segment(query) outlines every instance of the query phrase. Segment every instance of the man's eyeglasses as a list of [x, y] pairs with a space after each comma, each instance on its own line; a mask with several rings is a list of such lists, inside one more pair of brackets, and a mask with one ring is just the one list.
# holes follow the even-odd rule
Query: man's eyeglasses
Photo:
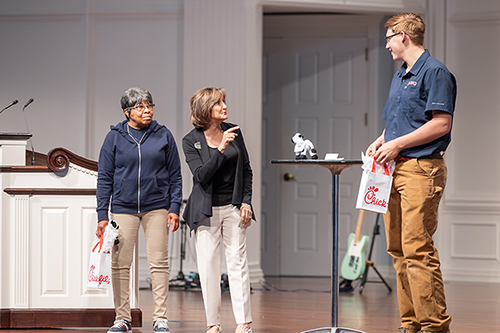
[[134, 109], [139, 112], [143, 112], [147, 108], [151, 110], [153, 110], [155, 106], [155, 104], [148, 104], [146, 105], [142, 104], [140, 105], [135, 105], [137, 106], [127, 108], [128, 111], [132, 111], [130, 110]]
[[385, 36], [384, 38], [387, 44], [389, 42], [391, 38], [395, 36], [400, 34], [402, 32], [397, 32], [399, 33], [395, 33], [388, 36]]

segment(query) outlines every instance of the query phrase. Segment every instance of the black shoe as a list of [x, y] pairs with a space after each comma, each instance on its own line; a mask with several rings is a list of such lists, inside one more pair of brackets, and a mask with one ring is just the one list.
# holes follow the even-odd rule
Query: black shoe
[[339, 285], [339, 292], [342, 293], [349, 293], [354, 291], [354, 289], [352, 285], [352, 281], [350, 280], [344, 279]]

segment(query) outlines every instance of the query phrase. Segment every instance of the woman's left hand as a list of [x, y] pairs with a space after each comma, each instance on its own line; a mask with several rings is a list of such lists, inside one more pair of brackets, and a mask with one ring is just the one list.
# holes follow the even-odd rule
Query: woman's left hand
[[240, 208], [240, 214], [242, 222], [242, 226], [247, 226], [250, 224], [252, 216], [252, 211], [249, 205], [247, 204], [242, 204]]
[[179, 225], [179, 215], [178, 215], [174, 213], [169, 213], [167, 219], [167, 226], [170, 227], [171, 225], [172, 229], [171, 228], [172, 232], [174, 232], [178, 229]]

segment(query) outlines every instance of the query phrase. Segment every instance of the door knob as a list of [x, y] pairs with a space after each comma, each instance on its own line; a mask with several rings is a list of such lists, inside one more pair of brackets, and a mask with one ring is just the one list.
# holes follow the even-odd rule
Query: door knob
[[285, 181], [289, 181], [296, 180], [296, 178], [292, 173], [288, 172], [284, 174], [283, 178]]

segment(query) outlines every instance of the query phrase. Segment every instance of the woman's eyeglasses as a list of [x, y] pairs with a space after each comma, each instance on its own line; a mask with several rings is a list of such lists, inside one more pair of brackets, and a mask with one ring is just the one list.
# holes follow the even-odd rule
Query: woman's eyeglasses
[[141, 104], [139, 105], [135, 105], [137, 106], [127, 108], [128, 111], [132, 111], [130, 110], [134, 109], [139, 112], [143, 112], [147, 108], [151, 110], [153, 110], [155, 106], [155, 104], [151, 104], [143, 105], [145, 104]]

